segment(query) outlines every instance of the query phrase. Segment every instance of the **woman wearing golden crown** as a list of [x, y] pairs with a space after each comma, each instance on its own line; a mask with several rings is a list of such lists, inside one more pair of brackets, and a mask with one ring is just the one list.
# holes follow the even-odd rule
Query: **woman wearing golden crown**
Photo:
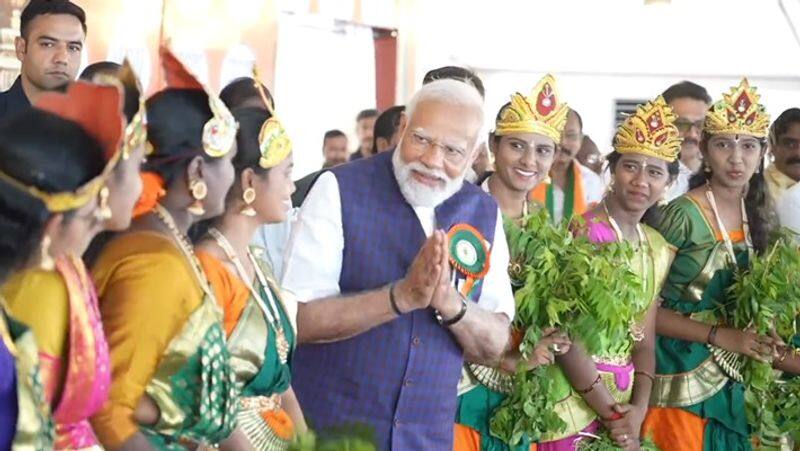
[[265, 451], [287, 450], [297, 428], [301, 432], [306, 429], [302, 413], [291, 386], [291, 362], [296, 341], [295, 325], [296, 305], [289, 296], [284, 296], [265, 261], [265, 249], [249, 246], [257, 229], [264, 224], [286, 221], [286, 204], [290, 202], [294, 187], [291, 176], [293, 165], [291, 141], [274, 113], [257, 108], [234, 109], [234, 115], [240, 125], [237, 136], [238, 151], [233, 161], [237, 179], [227, 197], [225, 214], [213, 220], [206, 236], [198, 246], [198, 256], [224, 314], [224, 324], [237, 381], [243, 386], [237, 421], [249, 448]]
[[644, 291], [633, 311], [638, 321], [631, 325], [630, 335], [623, 342], [615, 343], [601, 333], [597, 338], [602, 344], [603, 352], [589, 356], [581, 345], [572, 346], [568, 352], [555, 358], [558, 364], [549, 372], [558, 401], [554, 410], [567, 426], [563, 431], [547, 431], [538, 446], [539, 450], [552, 451], [575, 450], [585, 434], [593, 434], [604, 428], [616, 443], [626, 449], [638, 449], [641, 426], [647, 410], [655, 365], [654, 347], [657, 298], [671, 260], [668, 245], [657, 231], [641, 223], [644, 217], [666, 193], [669, 185], [678, 174], [677, 156], [680, 146], [678, 130], [674, 125], [676, 116], [660, 97], [637, 108], [636, 112], [622, 123], [615, 136], [614, 151], [608, 157], [613, 186], [600, 204], [584, 214], [585, 225], [577, 228], [577, 233], [585, 233], [591, 241], [598, 244], [627, 240], [635, 247], [630, 269], [642, 278]]
[[232, 157], [235, 153], [236, 121], [219, 99], [204, 88], [167, 49], [162, 49], [161, 55], [168, 87], [148, 100], [148, 140], [154, 149], [146, 166], [163, 185], [152, 184], [142, 196], [150, 204], [139, 209], [147, 213], [136, 219], [128, 231], [114, 238], [101, 252], [92, 270], [98, 288], [101, 313], [110, 348], [112, 379], [109, 400], [91, 421], [103, 446], [112, 449], [180, 449], [219, 444], [228, 438], [235, 427], [238, 392], [225, 340], [219, 308], [186, 234], [191, 224], [207, 216], [214, 216], [223, 212], [225, 195], [233, 181]]
[[[528, 215], [529, 211], [540, 206], [528, 201], [528, 193], [547, 176], [563, 131], [568, 108], [560, 99], [555, 80], [551, 75], [546, 75], [533, 89], [528, 97], [518, 93], [513, 95], [510, 102], [501, 107], [496, 119], [496, 127], [489, 137], [490, 148], [495, 157], [495, 171], [482, 183], [482, 188], [495, 198], [503, 214], [507, 237], [510, 228], [517, 227], [521, 219]], [[510, 373], [515, 372], [521, 356], [518, 349], [512, 346], [501, 363], [500, 368], [491, 368], [475, 364], [466, 364], [459, 388], [459, 402], [456, 420], [454, 449], [459, 451], [476, 450], [508, 450], [509, 446], [489, 433], [489, 423], [493, 412], [502, 402], [508, 392], [511, 381]], [[534, 350], [527, 364], [532, 368], [553, 363], [553, 346], [565, 353], [569, 346], [569, 340], [550, 329]], [[531, 446], [525, 440], [514, 449], [524, 450]]]
[[772, 338], [724, 326], [720, 310], [730, 305], [727, 289], [732, 284], [735, 267], [747, 267], [751, 251], [762, 252], [767, 245], [769, 227], [766, 188], [762, 172], [769, 118], [754, 88], [745, 79], [711, 107], [706, 117], [700, 146], [704, 161], [704, 171], [693, 180], [693, 189], [664, 208], [657, 227], [673, 248], [675, 258], [662, 291], [663, 302], [658, 314], [657, 373], [646, 428], [662, 448], [678, 450], [743, 450], [751, 448], [745, 409], [744, 392], [737, 363], [744, 356], [761, 360], [770, 360], [773, 350]]

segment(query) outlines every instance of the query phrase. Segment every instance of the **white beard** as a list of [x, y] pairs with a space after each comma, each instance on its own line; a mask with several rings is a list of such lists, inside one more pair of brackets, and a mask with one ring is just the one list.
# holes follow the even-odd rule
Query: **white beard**
[[[450, 179], [442, 170], [430, 170], [418, 162], [405, 163], [400, 156], [399, 146], [394, 152], [392, 159], [394, 174], [403, 196], [412, 207], [436, 207], [451, 197], [460, 190], [463, 185], [465, 173], [454, 179]], [[445, 183], [444, 187], [436, 188], [419, 183], [412, 177], [412, 170], [430, 177], [438, 178]]]

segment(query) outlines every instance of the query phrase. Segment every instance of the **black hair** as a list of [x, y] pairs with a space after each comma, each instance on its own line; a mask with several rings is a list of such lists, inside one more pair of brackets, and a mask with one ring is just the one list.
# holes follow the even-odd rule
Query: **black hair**
[[583, 121], [581, 115], [575, 109], [571, 108], [570, 107], [569, 111], [574, 114], [578, 121], [580, 130], [583, 131]]
[[115, 75], [123, 68], [120, 64], [110, 61], [101, 61], [89, 65], [83, 70], [79, 76], [79, 79], [92, 82], [95, 76], [99, 74], [106, 74]]
[[[51, 113], [36, 109], [31, 109], [7, 119], [0, 127], [0, 171], [24, 185], [33, 186], [46, 193], [73, 192], [103, 172], [105, 160], [101, 146], [77, 124]], [[43, 202], [5, 181], [0, 180], [0, 281], [4, 280], [9, 273], [21, 267], [38, 248], [46, 222], [52, 215]]]
[[[646, 210], [640, 222], [646, 223], [654, 226], [660, 223], [661, 213], [659, 206], [656, 204]], [[606, 158], [608, 169], [612, 175], [615, 173], [616, 165], [623, 155], [614, 149]], [[667, 163], [667, 171], [671, 179], [674, 181], [680, 173], [680, 162], [677, 158], [675, 161]]]
[[405, 105], [397, 105], [387, 109], [379, 115], [374, 125], [373, 144], [373, 154], [378, 154], [377, 143], [377, 139], [382, 138], [388, 141], [397, 131], [400, 125], [400, 120], [405, 109]]
[[697, 84], [687, 80], [684, 80], [669, 87], [661, 94], [667, 104], [671, 103], [673, 100], [681, 98], [689, 98], [703, 102], [707, 104], [712, 104], [712, 99], [705, 88]]
[[[764, 163], [764, 155], [758, 162], [757, 170], [750, 179], [745, 199], [745, 209], [747, 214], [751, 240], [757, 253], [761, 254], [766, 250], [775, 224], [774, 213], [763, 171]], [[701, 169], [691, 177], [689, 183], [690, 189], [694, 189], [707, 183], [712, 173]], [[700, 145], [701, 150], [706, 150], [711, 135], [704, 131], [701, 138]], [[766, 149], [767, 143], [767, 138], [758, 138], [762, 149]]]
[[[258, 176], [265, 176], [270, 170], [260, 166], [259, 162], [262, 155], [260, 150], [259, 135], [262, 126], [271, 116], [266, 110], [256, 107], [244, 107], [231, 110], [239, 126], [236, 137], [237, 147], [237, 152], [232, 162], [235, 172], [235, 182], [228, 191], [225, 201], [226, 205], [231, 201], [241, 195], [241, 190], [237, 188], [242, 172], [246, 169], [252, 169]], [[188, 231], [188, 235], [193, 242], [197, 242], [204, 238], [209, 230], [222, 216], [207, 218], [193, 224]]]
[[71, 15], [78, 19], [85, 35], [87, 33], [86, 16], [85, 11], [78, 5], [68, 0], [31, 0], [23, 10], [20, 17], [20, 34], [24, 39], [28, 39], [28, 35], [30, 23], [37, 17], [41, 15]]
[[144, 165], [144, 170], [154, 172], [162, 177], [168, 188], [192, 158], [200, 155], [207, 160], [215, 160], [203, 151], [202, 135], [205, 124], [213, 116], [208, 103], [208, 96], [204, 91], [197, 89], [166, 89], [150, 97], [146, 103], [148, 118], [147, 130], [148, 140], [155, 150]]
[[376, 117], [379, 115], [379, 111], [376, 109], [366, 109], [359, 112], [356, 118], [356, 122], [359, 122], [365, 119], [368, 119]]
[[770, 144], [773, 149], [777, 144], [777, 138], [788, 131], [791, 124], [800, 123], [800, 108], [790, 108], [781, 113], [778, 117], [772, 124], [770, 128], [769, 138]]
[[[232, 81], [224, 87], [220, 93], [220, 98], [226, 105], [229, 109], [239, 108], [245, 105], [242, 105], [249, 100], [256, 99], [263, 105], [263, 100], [255, 86], [255, 79], [248, 77], [240, 77]], [[273, 96], [262, 83], [261, 85], [273, 109], [275, 109], [275, 104]]]
[[431, 70], [425, 74], [423, 81], [423, 85], [441, 79], [452, 79], [464, 82], [471, 85], [476, 88], [482, 98], [485, 98], [485, 89], [482, 80], [471, 70], [463, 67], [455, 66], [444, 66], [439, 68]]
[[340, 137], [346, 137], [346, 134], [342, 132], [343, 131], [336, 129], [332, 129], [334, 130], [329, 130], [325, 132], [323, 140], [323, 145], [328, 139]]
[[[102, 61], [88, 65], [80, 75], [79, 79], [90, 83], [94, 81], [95, 76], [102, 74], [117, 77], [124, 66], [117, 63], [109, 61]], [[141, 94], [138, 87], [123, 84], [124, 90], [124, 101], [123, 112], [126, 118], [127, 122], [131, 121], [140, 108], [139, 101]]]

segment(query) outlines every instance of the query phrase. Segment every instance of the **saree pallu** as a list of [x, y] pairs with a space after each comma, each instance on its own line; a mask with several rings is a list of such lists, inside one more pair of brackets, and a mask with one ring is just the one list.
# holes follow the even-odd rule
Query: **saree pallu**
[[[235, 380], [221, 320], [222, 313], [212, 293], [204, 288], [204, 276], [174, 243], [170, 237], [152, 232], [131, 232], [117, 237], [104, 248], [96, 261], [93, 272], [100, 296], [100, 310], [110, 349], [113, 377], [109, 400], [91, 420], [96, 432], [105, 446], [118, 448], [137, 433], [143, 434], [156, 449], [178, 450], [201, 444], [215, 445], [227, 438], [235, 428], [239, 388]], [[138, 424], [133, 415], [143, 396], [148, 396], [158, 408], [160, 415], [154, 424]]]
[[[12, 312], [21, 315], [30, 326], [37, 339], [45, 344], [39, 352], [40, 369], [46, 397], [54, 407], [53, 414], [56, 430], [55, 449], [87, 450], [98, 448], [98, 443], [88, 419], [98, 411], [107, 398], [110, 384], [110, 370], [108, 348], [103, 331], [99, 313], [96, 292], [82, 261], [73, 256], [56, 259], [55, 271], [28, 270], [13, 276], [4, 288]], [[63, 340], [66, 346], [57, 350], [47, 344], [55, 340]], [[54, 304], [64, 308], [51, 308]]]
[[[744, 451], [752, 448], [745, 412], [744, 387], [733, 379], [723, 370], [709, 345], [660, 336], [656, 340], [657, 372], [651, 399], [652, 412], [647, 417], [644, 426], [646, 432], [652, 434], [657, 445], [666, 449], [676, 446], [688, 450]], [[713, 213], [688, 194], [676, 199], [663, 209], [658, 229], [675, 252], [675, 257], [662, 291], [663, 307], [709, 325], [722, 325], [718, 310], [731, 308], [731, 301], [726, 290], [732, 284], [735, 266], [746, 267], [750, 258], [742, 231], [731, 232], [736, 262], [731, 261], [721, 236], [714, 226]]]
[[53, 449], [55, 434], [49, 404], [45, 398], [38, 365], [38, 349], [32, 332], [25, 326], [7, 315], [1, 305], [5, 303], [0, 298], [0, 449], [13, 449], [17, 451], [43, 451]]
[[[296, 341], [290, 310], [286, 306], [287, 300], [282, 295], [267, 266], [260, 258], [265, 255], [263, 249], [252, 246], [251, 251], [259, 263], [261, 272], [266, 277], [267, 287], [263, 286], [256, 277], [253, 288], [264, 302], [262, 307], [242, 280], [226, 268], [219, 260], [207, 253], [199, 252], [198, 257], [208, 277], [217, 299], [224, 312], [224, 321], [228, 345], [231, 355], [231, 365], [236, 376], [237, 383], [243, 386], [239, 403], [238, 424], [254, 448], [260, 451], [280, 451], [288, 449], [294, 434], [293, 422], [281, 405], [281, 394], [291, 387], [291, 360]], [[279, 319], [282, 332], [279, 344], [279, 333], [268, 322], [266, 315], [262, 308], [270, 309], [270, 314]], [[278, 345], [288, 348], [286, 361], [281, 360]], [[270, 304], [270, 296], [276, 301]], [[278, 311], [271, 310], [273, 304]]]

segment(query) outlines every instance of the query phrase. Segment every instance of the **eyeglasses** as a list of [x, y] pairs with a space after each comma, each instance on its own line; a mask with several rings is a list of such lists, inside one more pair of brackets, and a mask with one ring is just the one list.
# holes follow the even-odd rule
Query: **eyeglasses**
[[411, 132], [411, 141], [413, 146], [420, 150], [426, 151], [432, 148], [441, 148], [444, 154], [445, 159], [452, 163], [460, 163], [466, 156], [466, 150], [457, 146], [444, 144], [426, 136], [418, 131]]
[[697, 131], [702, 132], [704, 124], [704, 120], [701, 120], [693, 122], [686, 119], [679, 118], [674, 124], [678, 129], [682, 133], [687, 133], [693, 128], [697, 129]]

